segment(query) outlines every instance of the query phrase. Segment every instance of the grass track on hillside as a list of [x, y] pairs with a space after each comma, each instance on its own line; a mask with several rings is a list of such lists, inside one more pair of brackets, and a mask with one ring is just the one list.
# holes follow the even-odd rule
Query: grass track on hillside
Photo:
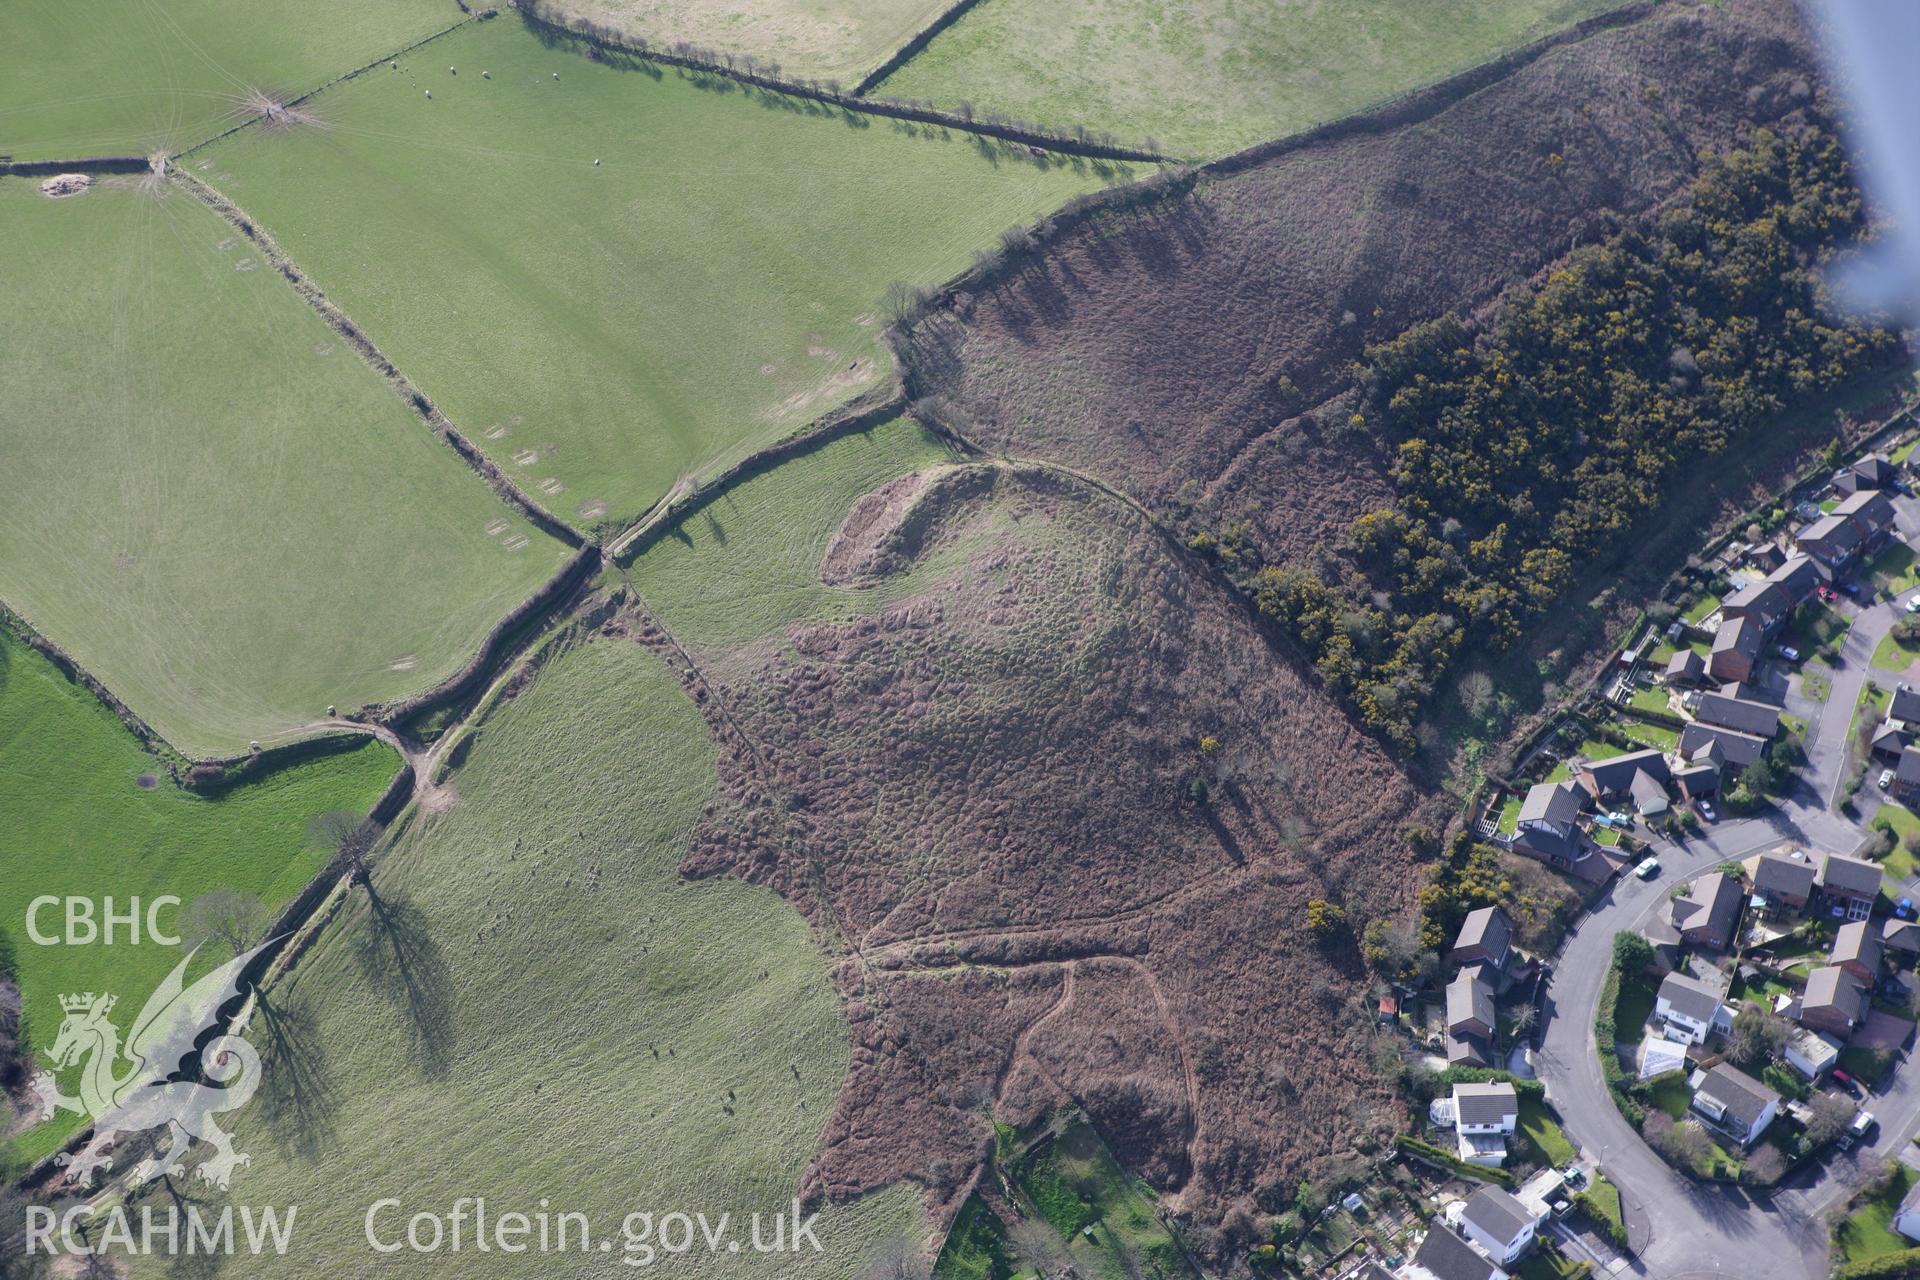
[[[14, 943], [31, 1040], [41, 1050], [51, 1044], [61, 1021], [59, 994], [110, 990], [120, 997], [125, 1023], [181, 956], [174, 948], [150, 945], [40, 946], [25, 935], [27, 905], [40, 895], [112, 898], [123, 912], [131, 899], [173, 894], [188, 902], [216, 889], [234, 889], [274, 909], [293, 897], [329, 856], [307, 835], [310, 822], [325, 811], [369, 811], [401, 764], [393, 751], [367, 738], [342, 751], [281, 768], [211, 799], [175, 787], [165, 769], [85, 687], [68, 680], [49, 660], [4, 632], [0, 632], [0, 880], [0, 924]], [[22, 1148], [40, 1155], [72, 1128], [72, 1116], [25, 1138]], [[42, 910], [38, 923], [42, 931], [61, 932], [60, 910]], [[162, 912], [162, 928], [177, 925], [178, 912]]]
[[[443, 816], [412, 816], [374, 870], [379, 912], [360, 894], [273, 1000], [299, 1032], [298, 1048], [267, 1057], [265, 1092], [236, 1127], [255, 1163], [233, 1183], [238, 1203], [301, 1205], [298, 1247], [284, 1260], [249, 1261], [247, 1275], [528, 1276], [528, 1259], [487, 1253], [372, 1256], [361, 1232], [367, 1206], [383, 1195], [403, 1198], [399, 1230], [414, 1210], [485, 1195], [492, 1213], [551, 1207], [584, 1212], [607, 1234], [631, 1211], [731, 1213], [743, 1234], [746, 1214], [786, 1209], [850, 1061], [848, 1037], [823, 956], [798, 913], [768, 890], [731, 880], [682, 881], [676, 869], [715, 778], [707, 728], [665, 664], [631, 640], [599, 638], [564, 646], [527, 688], [491, 709], [453, 780], [464, 799]], [[918, 1192], [905, 1186], [823, 1213], [816, 1232], [826, 1252], [780, 1258], [695, 1253], [659, 1261], [677, 1275], [843, 1279], [861, 1274], [877, 1246], [916, 1229]], [[614, 1252], [546, 1259], [538, 1274], [631, 1276]], [[305, 1111], [272, 1089], [295, 1078], [326, 1105]]]
[[254, 90], [288, 98], [461, 20], [454, 0], [332, 0], [321, 6], [294, 0], [10, 0], [0, 49], [0, 153], [19, 159], [58, 159], [177, 150], [246, 118]]
[[501, 502], [225, 223], [181, 191], [128, 178], [103, 179], [81, 196], [49, 200], [31, 179], [0, 179], [0, 277], [8, 281], [9, 306], [0, 315], [0, 397], [10, 408], [0, 419], [0, 596], [187, 755], [232, 756], [326, 715], [416, 692], [461, 667], [495, 623], [560, 568], [566, 551]]
[[537, 502], [583, 528], [634, 518], [685, 476], [705, 474], [809, 423], [891, 374], [878, 338], [887, 286], [898, 279], [929, 285], [954, 275], [1001, 232], [1134, 169], [1029, 157], [1025, 151], [639, 63], [619, 66], [575, 56], [576, 46], [506, 16], [457, 31], [392, 72], [381, 69], [312, 100], [320, 125], [281, 133], [252, 128], [190, 158], [188, 166], [269, 228], [292, 259]]
[[875, 96], [930, 99], [949, 110], [961, 102], [1058, 127], [1081, 124], [1131, 145], [1151, 135], [1172, 155], [1209, 159], [1344, 116], [1472, 67], [1617, 4], [1620, 0], [1351, 0], [1280, 4], [1239, 0], [984, 0], [873, 90]]

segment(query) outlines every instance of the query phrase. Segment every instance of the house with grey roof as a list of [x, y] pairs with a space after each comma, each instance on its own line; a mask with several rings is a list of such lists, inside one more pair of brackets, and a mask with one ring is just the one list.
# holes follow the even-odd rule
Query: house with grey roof
[[1861, 553], [1866, 540], [1859, 525], [1847, 517], [1836, 512], [1822, 517], [1800, 530], [1795, 536], [1794, 542], [1797, 549], [1821, 563], [1837, 578], [1850, 569]]
[[1686, 943], [1697, 948], [1715, 951], [1726, 951], [1735, 939], [1744, 895], [1740, 880], [1718, 871], [1701, 874], [1683, 888], [1669, 903], [1669, 919]]
[[[1654, 1015], [1664, 1026], [1669, 1037], [1691, 1045], [1700, 1045], [1714, 1032], [1725, 1033], [1731, 1029], [1732, 1017], [1718, 991], [1686, 973], [1676, 971], [1667, 974], [1657, 992]], [[1635, 1035], [1638, 1029], [1620, 1028], [1622, 1035]]]
[[1831, 916], [1853, 920], [1864, 920], [1870, 917], [1880, 889], [1881, 875], [1879, 867], [1873, 863], [1830, 853], [1823, 860], [1817, 883], [1822, 901]]
[[1513, 1134], [1517, 1125], [1518, 1099], [1513, 1084], [1506, 1082], [1479, 1084], [1456, 1084], [1452, 1092], [1456, 1123], [1457, 1154], [1463, 1161], [1487, 1167], [1501, 1167], [1507, 1158], [1506, 1139]]
[[1400, 1270], [1401, 1280], [1510, 1280], [1510, 1274], [1470, 1244], [1461, 1235], [1439, 1221], [1434, 1221], [1411, 1260]]
[[1796, 554], [1788, 558], [1768, 574], [1767, 581], [1779, 587], [1787, 596], [1793, 607], [1803, 602], [1820, 586], [1830, 581], [1831, 576], [1824, 566], [1806, 555]]
[[1882, 938], [1884, 951], [1898, 960], [1903, 957], [1910, 959], [1920, 953], [1920, 922], [1890, 918], [1884, 922]]
[[1670, 767], [1662, 751], [1649, 749], [1600, 760], [1589, 760], [1581, 766], [1581, 780], [1588, 793], [1604, 803], [1626, 802], [1632, 804], [1636, 811], [1646, 817], [1665, 811], [1669, 803], [1667, 787], [1671, 777]]
[[1920, 722], [1920, 691], [1916, 691], [1908, 682], [1899, 682], [1895, 686], [1887, 714], [1888, 719], [1905, 723]]
[[1836, 491], [1849, 496], [1865, 491], [1878, 491], [1892, 487], [1896, 470], [1885, 454], [1875, 453], [1862, 458], [1837, 473], [1833, 481]]
[[1722, 621], [1745, 618], [1752, 621], [1765, 633], [1770, 632], [1792, 609], [1794, 602], [1779, 584], [1765, 579], [1749, 583], [1723, 598], [1719, 610]]
[[1894, 527], [1895, 511], [1891, 501], [1885, 494], [1875, 491], [1862, 490], [1845, 498], [1836, 505], [1831, 515], [1848, 520], [1860, 534], [1864, 542], [1871, 544]]
[[1737, 1142], [1744, 1148], [1753, 1144], [1776, 1116], [1780, 1099], [1774, 1090], [1731, 1065], [1723, 1063], [1709, 1070], [1692, 1097], [1690, 1108], [1707, 1127]]
[[1751, 678], [1763, 652], [1765, 637], [1759, 625], [1751, 617], [1739, 617], [1723, 621], [1717, 630], [1707, 663], [1707, 671], [1715, 680], [1745, 682]]
[[1831, 1034], [1844, 1041], [1849, 1038], [1865, 1019], [1870, 1006], [1868, 991], [1853, 974], [1837, 965], [1828, 965], [1812, 970], [1799, 1002], [1798, 1020], [1802, 1026]]
[[1480, 908], [1468, 913], [1455, 939], [1449, 958], [1453, 964], [1462, 965], [1485, 963], [1497, 971], [1505, 966], [1511, 947], [1513, 928], [1511, 920], [1500, 906], [1494, 905]]
[[1477, 1246], [1502, 1266], [1511, 1265], [1523, 1256], [1533, 1244], [1539, 1223], [1534, 1213], [1514, 1195], [1500, 1187], [1486, 1186], [1477, 1191], [1460, 1206], [1457, 1216], [1461, 1232], [1468, 1241]]
[[1750, 860], [1751, 894], [1762, 912], [1770, 916], [1796, 916], [1805, 910], [1813, 893], [1816, 871], [1810, 859], [1803, 857], [1796, 858], [1773, 854], [1764, 854]]
[[1446, 1009], [1446, 1028], [1449, 1033], [1476, 1037], [1484, 1041], [1492, 1041], [1496, 1027], [1495, 997], [1492, 987], [1481, 977], [1476, 969], [1468, 968], [1461, 971], [1445, 989]]
[[1544, 782], [1531, 787], [1522, 801], [1514, 832], [1505, 839], [1510, 848], [1553, 866], [1578, 870], [1593, 857], [1592, 843], [1577, 822], [1590, 797], [1578, 782], [1568, 780], [1560, 782]]
[[1870, 920], [1855, 920], [1842, 925], [1836, 932], [1828, 957], [1829, 963], [1845, 970], [1870, 988], [1879, 981], [1882, 958], [1881, 936]]
[[1687, 722], [1682, 730], [1677, 749], [1684, 758], [1693, 758], [1709, 747], [1715, 749], [1722, 758], [1721, 777], [1723, 786], [1729, 773], [1734, 774], [1764, 756], [1769, 748], [1769, 739], [1697, 720]]
[[1903, 746], [1893, 766], [1893, 776], [1888, 789], [1903, 799], [1910, 799], [1920, 788], [1920, 748], [1909, 743]]
[[1770, 739], [1779, 731], [1780, 709], [1772, 704], [1739, 697], [1736, 687], [1724, 687], [1720, 690], [1702, 693], [1694, 710], [1696, 722], [1728, 729], [1763, 739]]
[[1664, 679], [1669, 686], [1684, 688], [1696, 686], [1707, 677], [1706, 660], [1693, 648], [1683, 648], [1676, 651], [1669, 661], [1664, 672]]

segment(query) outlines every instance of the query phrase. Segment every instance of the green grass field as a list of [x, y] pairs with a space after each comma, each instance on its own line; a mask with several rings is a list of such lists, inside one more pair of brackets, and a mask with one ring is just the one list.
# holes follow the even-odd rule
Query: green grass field
[[[307, 833], [313, 818], [332, 810], [369, 811], [401, 764], [392, 750], [364, 738], [346, 750], [273, 771], [211, 799], [175, 787], [165, 769], [86, 688], [70, 681], [39, 653], [0, 630], [0, 847], [0, 923], [13, 941], [31, 1041], [42, 1049], [51, 1043], [62, 1017], [57, 997], [75, 991], [114, 991], [133, 1012], [181, 957], [176, 948], [152, 945], [41, 946], [25, 934], [28, 904], [40, 895], [112, 897], [123, 911], [129, 899], [176, 895], [186, 904], [218, 888], [243, 893], [270, 907], [286, 902], [322, 866], [328, 855]], [[24, 1137], [21, 1150], [41, 1155], [73, 1126], [58, 1122]], [[59, 933], [59, 911], [41, 911], [41, 931]], [[178, 925], [179, 911], [159, 916], [163, 929]]]
[[250, 129], [186, 162], [273, 230], [286, 250], [383, 349], [535, 499], [583, 528], [636, 516], [675, 485], [802, 427], [891, 374], [878, 337], [889, 284], [948, 279], [1009, 228], [1105, 181], [1085, 163], [1045, 162], [973, 139], [745, 90], [733, 82], [586, 61], [505, 17], [473, 26], [313, 101], [320, 125], [281, 133]]
[[1618, 0], [1433, 0], [1418, 4], [1371, 0], [1279, 5], [1240, 0], [985, 0], [874, 89], [875, 95], [932, 100], [949, 108], [961, 102], [1058, 127], [1082, 124], [1130, 143], [1152, 136], [1172, 155], [1209, 159], [1344, 116], [1461, 71], [1611, 6]]
[[255, 92], [289, 97], [462, 19], [453, 0], [334, 0], [322, 7], [289, 0], [16, 0], [6, 8], [5, 39], [0, 41], [0, 154], [20, 159], [57, 159], [176, 150], [244, 119]]
[[243, 754], [251, 740], [283, 740], [336, 704], [342, 711], [424, 688], [467, 662], [490, 627], [559, 568], [566, 549], [516, 516], [355, 357], [279, 276], [237, 243], [229, 226], [181, 191], [114, 178], [75, 198], [46, 199], [30, 179], [0, 179], [0, 271], [15, 301], [0, 314], [0, 397], [15, 408], [0, 420], [0, 598], [62, 647], [181, 751], [197, 756]]
[[776, 63], [783, 79], [838, 77], [850, 89], [862, 75], [880, 65], [947, 6], [942, 0], [705, 0], [559, 0], [548, 7], [650, 39], [656, 48], [669, 48], [681, 41], [725, 52], [745, 54]]
[[[244, 1113], [238, 1144], [255, 1157], [232, 1191], [239, 1203], [301, 1205], [299, 1247], [286, 1259], [249, 1262], [248, 1275], [526, 1276], [528, 1259], [474, 1253], [374, 1257], [361, 1234], [366, 1206], [381, 1196], [403, 1197], [407, 1211], [483, 1194], [496, 1211], [535, 1209], [543, 1196], [612, 1234], [629, 1211], [769, 1214], [787, 1206], [827, 1118], [852, 1052], [826, 960], [799, 915], [769, 890], [732, 880], [683, 881], [675, 870], [716, 780], [707, 729], [665, 665], [632, 641], [596, 638], [564, 649], [518, 697], [493, 705], [452, 781], [464, 798], [447, 814], [410, 819], [375, 865], [376, 910], [360, 894], [271, 1000], [294, 1032], [268, 1053], [263, 1097]], [[919, 1192], [904, 1186], [825, 1212], [816, 1230], [825, 1252], [774, 1257], [689, 1254], [664, 1260], [677, 1275], [858, 1276], [876, 1249], [917, 1229]], [[636, 1274], [613, 1253], [549, 1259], [541, 1273], [591, 1277]]]
[[[1056, 1230], [1077, 1274], [1109, 1280], [1190, 1278], [1195, 1274], [1155, 1212], [1155, 1197], [1121, 1167], [1090, 1125], [1078, 1117], [1042, 1152], [1021, 1162], [1013, 1172], [1014, 1181], [1034, 1212]], [[1039, 1265], [1049, 1259], [1027, 1259]]]

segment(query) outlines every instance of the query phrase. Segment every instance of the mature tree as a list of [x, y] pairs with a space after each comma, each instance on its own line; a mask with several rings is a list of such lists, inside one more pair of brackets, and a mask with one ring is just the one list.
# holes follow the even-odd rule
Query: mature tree
[[1729, 1042], [1728, 1055], [1738, 1065], [1749, 1070], [1760, 1067], [1783, 1049], [1791, 1033], [1788, 1022], [1749, 1002], [1735, 1016]]
[[1655, 958], [1651, 944], [1639, 933], [1621, 930], [1615, 934], [1613, 944], [1613, 956], [1616, 966], [1626, 974], [1639, 974], [1653, 964]]
[[221, 889], [200, 896], [187, 905], [181, 916], [181, 936], [191, 947], [212, 944], [237, 956], [259, 941], [267, 922], [267, 911], [259, 900], [237, 891]]
[[1835, 1092], [1822, 1092], [1815, 1095], [1810, 1102], [1811, 1115], [1806, 1126], [1807, 1138], [1817, 1147], [1832, 1141], [1844, 1134], [1856, 1114], [1856, 1108], [1848, 1098]]

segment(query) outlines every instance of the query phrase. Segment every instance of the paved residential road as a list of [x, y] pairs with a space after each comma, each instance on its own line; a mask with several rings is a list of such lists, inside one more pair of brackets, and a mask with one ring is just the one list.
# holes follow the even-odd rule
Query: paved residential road
[[[1663, 906], [1671, 888], [1720, 863], [1786, 842], [1818, 851], [1852, 852], [1866, 837], [1861, 827], [1832, 811], [1844, 776], [1850, 717], [1869, 672], [1871, 655], [1902, 611], [1897, 603], [1879, 603], [1857, 611], [1823, 706], [1786, 695], [1787, 709], [1808, 719], [1808, 766], [1794, 792], [1766, 814], [1711, 826], [1685, 843], [1658, 842], [1652, 849], [1663, 869], [1651, 882], [1621, 875], [1594, 902], [1563, 944], [1543, 1005], [1543, 1035], [1533, 1062], [1570, 1135], [1628, 1198], [1652, 1236], [1631, 1270], [1656, 1279], [1820, 1280], [1827, 1275], [1825, 1212], [1846, 1197], [1868, 1163], [1903, 1151], [1920, 1125], [1920, 1069], [1901, 1068], [1864, 1103], [1882, 1122], [1874, 1141], [1851, 1155], [1814, 1163], [1768, 1195], [1694, 1182], [1670, 1168], [1620, 1115], [1605, 1086], [1593, 1037], [1593, 1020], [1616, 932], [1635, 929]], [[1920, 503], [1898, 501], [1901, 532], [1911, 538], [1920, 531]], [[1872, 805], [1871, 780], [1860, 799]]]

